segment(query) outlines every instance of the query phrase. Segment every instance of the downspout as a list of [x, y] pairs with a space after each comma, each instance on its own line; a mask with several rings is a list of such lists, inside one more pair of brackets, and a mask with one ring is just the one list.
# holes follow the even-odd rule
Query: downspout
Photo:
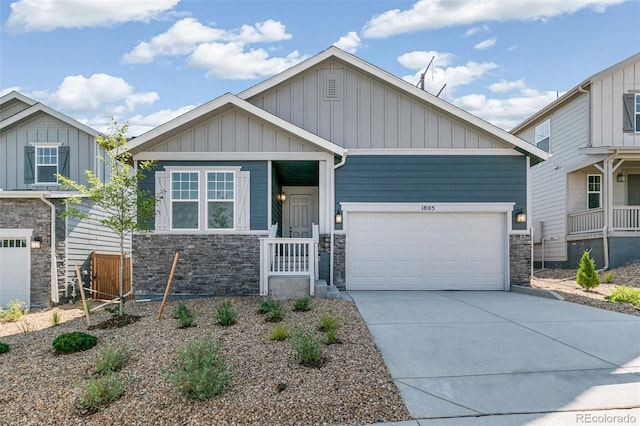
[[[50, 238], [51, 242], [51, 260], [50, 258], [51, 266], [51, 301], [56, 304], [59, 302], [58, 291], [57, 257], [56, 256], [56, 241], [55, 237], [56, 223], [56, 209], [55, 205], [46, 199], [43, 193], [40, 198], [44, 203], [50, 207], [51, 211], [51, 234]], [[79, 285], [83, 285], [80, 282]]]
[[338, 168], [342, 167], [345, 163], [347, 158], [348, 151], [349, 150], [345, 149], [341, 161], [333, 166], [332, 174], [331, 179], [331, 190], [332, 194], [331, 201], [331, 223], [330, 246], [330, 275], [329, 277], [330, 283], [328, 284], [333, 285], [334, 265], [334, 243], [335, 221], [335, 172]]

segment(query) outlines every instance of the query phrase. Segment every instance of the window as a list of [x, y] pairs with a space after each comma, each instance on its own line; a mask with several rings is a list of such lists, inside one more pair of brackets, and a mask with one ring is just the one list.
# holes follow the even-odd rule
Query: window
[[57, 184], [56, 174], [58, 173], [58, 147], [52, 146], [38, 146], [36, 149], [36, 161], [35, 168], [36, 174], [35, 179], [37, 184], [50, 183]]
[[602, 206], [601, 199], [601, 175], [587, 175], [588, 185], [587, 191], [588, 195], [588, 209], [600, 208]]
[[207, 229], [234, 229], [234, 172], [207, 172]]
[[633, 132], [640, 133], [640, 94], [627, 93], [623, 95], [623, 132]]
[[171, 172], [171, 201], [172, 218], [171, 225], [172, 229], [199, 229], [199, 172]]
[[636, 94], [635, 97], [635, 130], [636, 132], [640, 132], [640, 94]]
[[537, 147], [547, 152], [550, 152], [550, 120], [546, 120], [546, 121], [539, 125], [535, 129], [535, 143]]

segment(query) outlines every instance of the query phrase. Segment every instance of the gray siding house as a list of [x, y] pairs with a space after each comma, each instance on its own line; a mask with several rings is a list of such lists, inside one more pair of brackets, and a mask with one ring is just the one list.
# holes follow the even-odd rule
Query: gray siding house
[[511, 133], [548, 152], [551, 159], [532, 168], [532, 222], [535, 247], [534, 258], [537, 266], [575, 268], [584, 250], [590, 250], [598, 268], [616, 267], [632, 262], [640, 261], [640, 52], [586, 79], [549, 105], [511, 130]]
[[343, 289], [442, 289], [509, 290], [511, 284], [528, 284], [531, 270], [531, 242], [528, 228], [530, 166], [548, 158], [544, 151], [334, 46], [315, 56], [237, 95], [225, 94], [132, 140], [130, 147], [134, 160], [157, 160], [156, 172], [149, 174], [142, 186], [164, 196], [150, 233], [133, 235], [133, 279], [137, 294], [161, 294], [176, 251], [181, 255], [172, 289], [181, 294], [267, 294], [274, 276], [309, 274], [309, 280], [320, 279]]
[[64, 200], [70, 194], [60, 188], [55, 175], [59, 173], [86, 184], [85, 170], [91, 170], [103, 178], [106, 172], [103, 163], [98, 160], [99, 148], [95, 141], [98, 132], [93, 129], [15, 91], [0, 97], [0, 306], [5, 306], [12, 300], [20, 300], [32, 306], [46, 306], [57, 303], [69, 294], [74, 283], [76, 262], [86, 271], [87, 286], [90, 279], [88, 260], [92, 251], [119, 253], [117, 236], [97, 223], [102, 213], [85, 204], [81, 208], [90, 215], [88, 220], [65, 219], [61, 216], [65, 209]]

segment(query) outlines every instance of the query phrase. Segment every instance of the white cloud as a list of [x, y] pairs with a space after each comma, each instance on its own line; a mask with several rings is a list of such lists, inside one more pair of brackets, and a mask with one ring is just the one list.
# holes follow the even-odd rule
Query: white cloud
[[481, 31], [488, 31], [489, 29], [488, 25], [485, 24], [485, 25], [473, 27], [468, 29], [465, 33], [465, 36], [470, 36], [475, 34]]
[[340, 39], [336, 42], [333, 45], [347, 52], [354, 54], [357, 52], [358, 48], [362, 46], [361, 40], [356, 31], [351, 31], [345, 36], [340, 37]]
[[406, 10], [393, 9], [375, 16], [365, 24], [362, 33], [365, 38], [386, 38], [394, 35], [418, 31], [461, 25], [466, 25], [483, 21], [497, 21], [546, 20], [553, 17], [573, 13], [584, 8], [591, 8], [601, 13], [609, 6], [624, 2], [626, 0], [553, 0], [549, 1], [531, 0], [508, 1], [500, 0], [460, 0], [456, 1], [438, 0], [419, 0]]
[[482, 50], [495, 46], [496, 42], [496, 37], [488, 39], [482, 41], [478, 43], [474, 46], [474, 49], [481, 50]]
[[12, 31], [51, 31], [57, 28], [73, 28], [110, 26], [130, 21], [149, 21], [170, 10], [177, 4], [180, 0], [111, 0], [107, 1], [91, 0], [18, 0], [10, 5], [11, 12], [7, 21], [7, 28]]
[[140, 115], [136, 115], [128, 119], [129, 127], [128, 136], [138, 136], [152, 129], [196, 108], [196, 105], [187, 105], [174, 110], [170, 109], [164, 109], [145, 116]]
[[452, 63], [455, 55], [451, 53], [445, 53], [434, 51], [412, 51], [414, 52], [409, 52], [402, 55], [397, 58], [398, 62], [409, 69], [418, 70], [424, 70], [433, 57], [434, 60], [433, 66], [446, 66]]
[[503, 79], [500, 82], [492, 84], [489, 87], [490, 90], [495, 93], [505, 93], [512, 90], [517, 89], [525, 89], [526, 87], [524, 79], [520, 79], [515, 81], [508, 81]]

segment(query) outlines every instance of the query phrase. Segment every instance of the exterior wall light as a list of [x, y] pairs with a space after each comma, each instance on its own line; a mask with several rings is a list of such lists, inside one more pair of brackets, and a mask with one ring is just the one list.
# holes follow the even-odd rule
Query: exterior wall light
[[37, 236], [33, 238], [31, 242], [31, 248], [34, 249], [40, 249], [41, 247], [42, 241], [42, 237], [38, 236]]
[[621, 172], [619, 172], [616, 178], [616, 181], [620, 183], [622, 183], [626, 181], [626, 176]]
[[276, 195], [276, 199], [281, 202], [287, 201], [286, 200], [286, 195], [283, 191], [283, 193], [279, 194]]
[[341, 211], [337, 211], [335, 217], [335, 223], [338, 224], [342, 224], [343, 220], [343, 217]]
[[525, 223], [527, 219], [526, 216], [526, 215], [523, 210], [519, 210], [517, 214], [516, 215], [516, 222], [519, 223]]

